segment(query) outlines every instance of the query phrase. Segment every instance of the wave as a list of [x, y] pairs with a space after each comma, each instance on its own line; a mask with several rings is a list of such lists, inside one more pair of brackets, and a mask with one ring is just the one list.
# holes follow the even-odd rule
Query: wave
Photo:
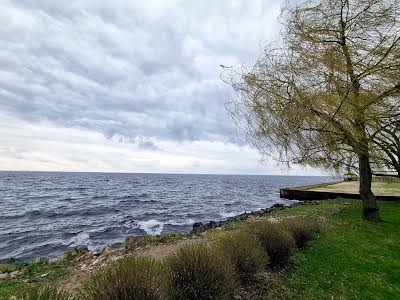
[[163, 222], [153, 219], [150, 220], [137, 222], [139, 228], [143, 230], [149, 235], [160, 235], [163, 230], [164, 226], [164, 222]]
[[226, 218], [233, 217], [237, 216], [245, 212], [246, 211], [237, 211], [235, 212], [221, 212], [219, 213], [222, 218]]
[[90, 237], [88, 233], [86, 232], [81, 232], [71, 238], [67, 244], [69, 247], [86, 246], [90, 247], [91, 245]]

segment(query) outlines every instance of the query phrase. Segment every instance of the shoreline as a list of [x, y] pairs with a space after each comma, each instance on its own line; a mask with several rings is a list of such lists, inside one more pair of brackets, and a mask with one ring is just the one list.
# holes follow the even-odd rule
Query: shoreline
[[294, 207], [306, 205], [316, 205], [320, 203], [320, 201], [294, 201], [288, 204], [276, 203], [269, 207], [249, 212], [245, 212], [225, 219], [217, 221], [211, 220], [207, 222], [194, 222], [190, 231], [171, 232], [167, 232], [155, 235], [151, 235], [129, 236], [121, 242], [107, 245], [97, 251], [91, 250], [86, 245], [78, 245], [66, 251], [59, 256], [53, 258], [37, 257], [31, 260], [23, 260], [13, 257], [0, 260], [0, 264], [29, 264], [39, 260], [43, 261], [54, 262], [58, 261], [70, 253], [77, 252], [75, 251], [89, 253], [91, 254], [87, 256], [92, 256], [99, 257], [105, 252], [124, 250], [126, 242], [135, 240], [156, 238], [162, 238], [163, 236], [172, 235], [178, 236], [195, 235], [211, 230], [216, 229], [235, 222], [244, 221], [250, 217], [259, 217], [267, 215], [278, 210], [294, 208]]

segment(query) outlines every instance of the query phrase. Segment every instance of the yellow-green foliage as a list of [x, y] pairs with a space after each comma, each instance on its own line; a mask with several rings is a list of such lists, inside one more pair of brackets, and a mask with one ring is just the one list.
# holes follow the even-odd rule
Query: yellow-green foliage
[[126, 257], [103, 268], [92, 274], [88, 280], [83, 283], [79, 293], [79, 299], [84, 300], [126, 300], [130, 299], [155, 300], [166, 299], [166, 287], [168, 282], [166, 273], [161, 263], [151, 258], [139, 257]]
[[21, 300], [74, 300], [75, 298], [70, 294], [66, 292], [50, 287], [41, 287], [43, 288], [39, 288], [33, 289], [14, 298], [14, 299]]
[[252, 279], [255, 274], [266, 269], [268, 262], [268, 256], [261, 243], [252, 235], [245, 231], [236, 231], [218, 239], [215, 244], [216, 249], [228, 258], [234, 266], [242, 282], [246, 282]]
[[220, 254], [210, 247], [204, 244], [191, 244], [181, 248], [174, 254], [168, 257], [167, 261], [171, 274], [171, 295], [172, 299], [198, 300], [205, 299], [213, 299], [217, 300], [221, 299], [233, 299], [234, 292], [237, 286], [236, 281], [236, 276], [233, 265], [226, 257]]
[[307, 242], [311, 240], [315, 234], [319, 231], [320, 227], [319, 223], [315, 218], [304, 216], [300, 216], [293, 218], [286, 218], [280, 223], [283, 229], [289, 232], [293, 237], [295, 241], [298, 248], [303, 249]]
[[289, 260], [289, 259], [294, 252], [296, 248], [296, 244], [294, 239], [288, 232], [284, 230], [279, 226], [269, 221], [265, 220], [259, 220], [254, 222], [253, 222], [246, 225], [246, 230], [250, 233], [256, 236], [263, 246], [267, 252], [270, 259], [270, 266], [273, 268], [286, 266]]

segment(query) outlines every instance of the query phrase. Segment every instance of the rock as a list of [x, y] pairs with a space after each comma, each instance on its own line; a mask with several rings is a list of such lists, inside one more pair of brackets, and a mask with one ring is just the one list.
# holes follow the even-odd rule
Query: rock
[[17, 278], [20, 273], [17, 269], [16, 271], [11, 272], [9, 275], [10, 278], [15, 279]]
[[217, 227], [217, 223], [214, 221], [210, 221], [209, 223], [209, 227], [212, 229], [216, 228]]
[[46, 273], [43, 273], [45, 274], [41, 274], [40, 277], [43, 278], [48, 276], [50, 274]]
[[285, 205], [281, 203], [275, 203], [272, 207], [276, 209], [280, 209], [285, 208]]
[[23, 261], [19, 259], [12, 257], [10, 258], [4, 259], [0, 259], [0, 264], [10, 264], [23, 263]]
[[191, 233], [195, 234], [200, 233], [206, 230], [203, 228], [205, 227], [203, 223], [201, 222], [197, 222], [193, 224], [193, 227]]
[[0, 276], [0, 280], [5, 279], [9, 277], [9, 274], [5, 273], [1, 273]]

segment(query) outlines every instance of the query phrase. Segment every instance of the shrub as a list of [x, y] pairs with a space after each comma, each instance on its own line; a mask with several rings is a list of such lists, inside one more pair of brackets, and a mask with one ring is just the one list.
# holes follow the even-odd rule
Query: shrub
[[245, 282], [251, 279], [257, 273], [266, 269], [268, 261], [268, 255], [264, 250], [261, 243], [252, 235], [244, 231], [239, 231], [233, 233], [228, 236], [222, 237], [217, 240], [215, 245], [216, 249], [228, 258], [234, 266], [242, 282]]
[[278, 267], [282, 267], [288, 264], [289, 259], [295, 250], [296, 246], [294, 239], [288, 232], [284, 230], [279, 226], [269, 221], [265, 220], [261, 220], [248, 224], [247, 224], [246, 228], [248, 232], [255, 235], [262, 245], [267, 252], [270, 259], [270, 267], [274, 268]]
[[90, 276], [88, 280], [83, 283], [79, 293], [81, 300], [107, 300], [111, 299], [116, 300], [125, 299], [123, 300], [134, 299], [153, 300], [166, 299], [166, 291], [167, 277], [164, 269], [161, 263], [153, 259], [144, 257], [126, 257], [104, 267]]
[[306, 245], [306, 243], [312, 239], [316, 232], [318, 232], [320, 228], [319, 223], [314, 218], [308, 217], [297, 217], [295, 218], [289, 218], [285, 219], [281, 222], [281, 226], [290, 233], [293, 237], [295, 241], [298, 248], [301, 249]]
[[148, 245], [155, 245], [172, 242], [183, 239], [184, 238], [190, 236], [190, 234], [184, 233], [162, 233], [162, 234], [154, 236], [140, 236], [130, 237], [125, 240], [124, 245], [125, 249], [128, 251], [133, 251], [138, 248], [141, 247]]
[[14, 297], [14, 299], [23, 300], [71, 300], [75, 299], [72, 295], [66, 292], [50, 287], [43, 287], [39, 288], [35, 288], [30, 290], [30, 291], [20, 295], [16, 297]]
[[227, 258], [211, 248], [204, 244], [190, 244], [178, 249], [178, 251], [167, 258], [167, 263], [171, 272], [171, 292], [172, 299], [185, 299], [189, 300], [214, 299], [232, 299], [236, 285], [236, 277], [233, 266]]

